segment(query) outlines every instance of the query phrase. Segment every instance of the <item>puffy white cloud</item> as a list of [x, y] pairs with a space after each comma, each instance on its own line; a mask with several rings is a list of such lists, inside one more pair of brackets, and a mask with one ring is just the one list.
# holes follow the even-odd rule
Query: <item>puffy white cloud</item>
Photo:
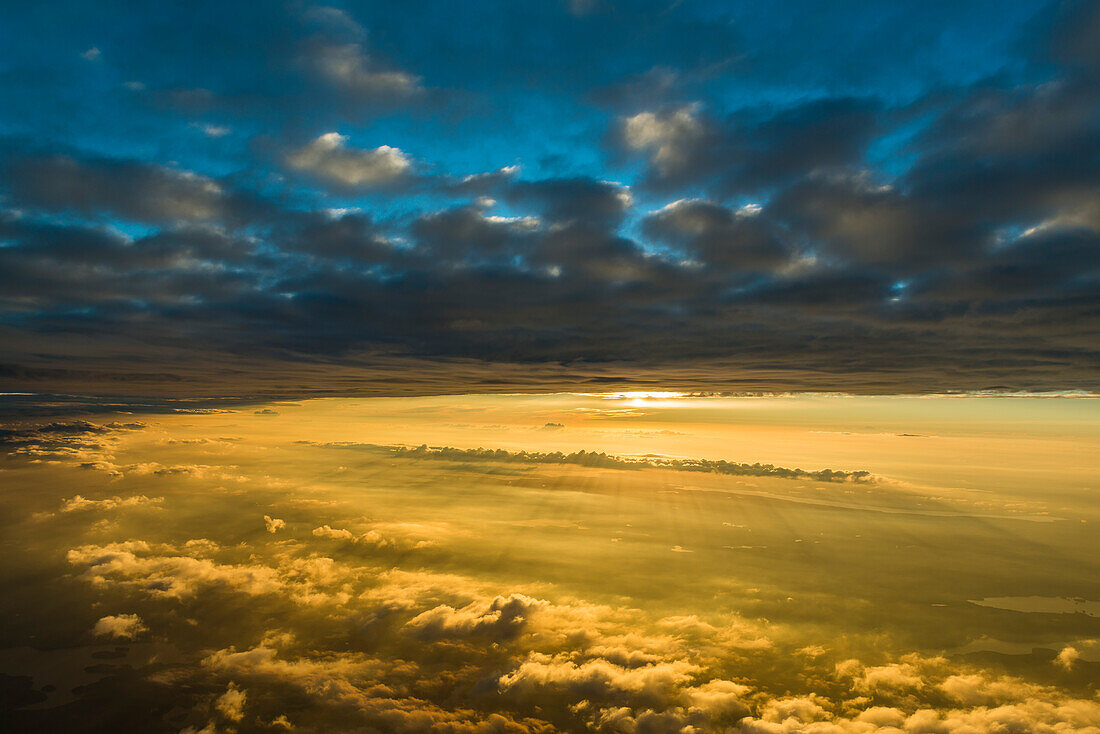
[[[177, 600], [219, 587], [247, 594], [276, 594], [302, 605], [355, 602], [356, 618], [369, 625], [393, 615], [390, 640], [404, 651], [397, 657], [327, 649], [305, 639], [339, 617], [326, 612], [299, 629], [291, 616], [285, 629], [270, 631], [259, 645], [245, 649], [223, 648], [207, 656], [201, 664], [227, 687], [214, 700], [211, 709], [230, 723], [243, 721], [245, 709], [264, 720], [275, 720], [281, 712], [257, 708], [264, 695], [245, 694], [274, 684], [295, 686], [333, 721], [353, 721], [388, 730], [429, 731], [548, 731], [548, 723], [511, 717], [532, 703], [569, 711], [590, 730], [639, 734], [647, 732], [806, 734], [1002, 734], [1007, 731], [1066, 734], [1100, 726], [1100, 702], [1070, 698], [1056, 689], [969, 668], [945, 658], [911, 655], [872, 666], [853, 658], [830, 667], [816, 661], [829, 653], [813, 649], [818, 676], [846, 700], [835, 702], [816, 693], [769, 690], [769, 680], [754, 680], [753, 656], [804, 656], [796, 645], [772, 653], [777, 645], [762, 635], [763, 622], [680, 615], [651, 619], [642, 610], [592, 604], [576, 599], [553, 601], [522, 592], [501, 593], [495, 584], [451, 574], [349, 568], [348, 563], [314, 555], [295, 556], [293, 540], [276, 552], [271, 566], [230, 564], [178, 555], [181, 551], [232, 554], [236, 548], [198, 541], [183, 548], [133, 541], [103, 546], [85, 546], [69, 552], [72, 563], [89, 566], [84, 576], [98, 583], [124, 585], [152, 597]], [[464, 664], [448, 668], [447, 692], [494, 681], [503, 707], [494, 729], [483, 715], [440, 697], [444, 690], [419, 684], [441, 660], [423, 640], [437, 641], [461, 657]], [[102, 619], [95, 633], [120, 637], [145, 630], [136, 614]], [[352, 543], [364, 536], [322, 524], [314, 534]], [[484, 655], [491, 655], [497, 670], [485, 680]], [[715, 677], [719, 665], [735, 677]]]
[[351, 531], [341, 528], [333, 528], [326, 524], [313, 529], [312, 534], [317, 537], [333, 540], [340, 540], [352, 542], [357, 538]]
[[137, 614], [123, 614], [112, 616], [106, 616], [99, 619], [93, 629], [93, 633], [99, 637], [109, 636], [114, 639], [123, 639], [132, 640], [148, 630], [141, 619]]
[[[834, 716], [823, 708], [819, 711], [808, 708], [789, 717], [776, 720], [785, 715], [770, 703], [765, 708], [765, 714], [759, 718], [751, 717], [740, 722], [740, 734], [794, 734], [798, 732], [821, 734], [1003, 734], [1010, 732], [1027, 732], [1037, 734], [1066, 734], [1082, 732], [1093, 734], [1100, 730], [1100, 704], [1089, 700], [1049, 700], [1029, 699], [1021, 702], [991, 708], [983, 706], [967, 710], [960, 709], [942, 710], [922, 708], [907, 714], [899, 709], [887, 707], [873, 707], [860, 712], [851, 718]], [[804, 720], [803, 716], [814, 717], [811, 721]]]
[[743, 711], [745, 697], [752, 690], [749, 686], [726, 680], [716, 679], [701, 685], [690, 688], [685, 691], [685, 696], [690, 707], [705, 712], [709, 715], [724, 715]]
[[1066, 646], [1059, 652], [1054, 661], [1054, 663], [1068, 670], [1072, 669], [1073, 665], [1081, 656], [1080, 650], [1072, 646]]
[[260, 565], [253, 566], [222, 564], [209, 560], [180, 555], [145, 555], [151, 549], [148, 544], [138, 541], [104, 546], [87, 545], [70, 550], [67, 555], [68, 561], [75, 566], [86, 566], [83, 577], [100, 587], [115, 584], [137, 588], [152, 597], [181, 599], [195, 596], [200, 590], [210, 588], [225, 588], [251, 595], [275, 593], [284, 588], [274, 568]]
[[441, 605], [418, 615], [405, 625], [421, 637], [429, 639], [447, 637], [463, 637], [473, 635], [484, 635], [496, 638], [507, 638], [519, 633], [529, 617], [535, 611], [549, 606], [549, 602], [519, 594], [512, 594], [507, 597], [498, 596], [488, 602], [473, 602], [459, 609], [446, 605]]
[[903, 711], [896, 708], [880, 706], [875, 706], [860, 712], [856, 718], [856, 721], [870, 724], [880, 728], [893, 727], [899, 727], [903, 726], [906, 717]]
[[288, 166], [295, 170], [307, 173], [321, 179], [340, 186], [356, 188], [372, 188], [393, 184], [402, 180], [411, 173], [412, 162], [400, 149], [386, 145], [371, 149], [357, 149], [346, 147], [347, 137], [335, 132], [329, 132], [321, 135], [300, 148], [289, 153], [285, 159]]
[[947, 734], [957, 732], [972, 732], [976, 734], [1000, 734], [1004, 732], [1035, 732], [1039, 734], [1057, 734], [1075, 732], [1087, 732], [1091, 734], [1100, 730], [1100, 703], [1088, 700], [1046, 700], [1031, 699], [1020, 702], [991, 708], [980, 707], [969, 710], [952, 710], [940, 712], [929, 709], [922, 709], [909, 716], [905, 723], [905, 730], [914, 734]]
[[203, 667], [217, 673], [255, 681], [276, 682], [296, 686], [321, 708], [329, 707], [343, 712], [354, 711], [358, 716], [377, 723], [382, 730], [412, 732], [451, 732], [469, 734], [484, 732], [505, 732], [516, 734], [553, 731], [543, 722], [530, 718], [517, 721], [501, 714], [484, 715], [466, 708], [446, 709], [430, 701], [408, 695], [403, 682], [420, 674], [416, 666], [402, 661], [386, 662], [357, 653], [335, 653], [319, 658], [281, 659], [274, 648], [262, 646], [239, 652], [231, 648], [219, 650], [202, 660]]
[[363, 573], [359, 567], [336, 563], [333, 559], [321, 556], [295, 557], [289, 554], [281, 554], [271, 559], [272, 565], [260, 563], [226, 563], [215, 560], [225, 549], [206, 539], [188, 541], [182, 548], [165, 544], [153, 545], [142, 541], [80, 546], [67, 552], [69, 564], [86, 568], [80, 577], [98, 587], [116, 586], [133, 590], [155, 599], [182, 601], [193, 599], [207, 592], [226, 592], [251, 596], [270, 596], [284, 599], [300, 606], [333, 608], [344, 604], [352, 598], [348, 585]]
[[[345, 528], [334, 528], [326, 524], [313, 529], [312, 534], [316, 537], [337, 541], [341, 541], [379, 548], [419, 549], [428, 547], [434, 544], [431, 540], [413, 537], [415, 533], [429, 530], [428, 526], [400, 523], [379, 523], [387, 531], [386, 535], [374, 528], [358, 535]], [[391, 533], [396, 533], [400, 537], [391, 537]]]
[[231, 682], [226, 692], [219, 697], [215, 703], [215, 708], [227, 719], [234, 722], [240, 722], [244, 716], [244, 709], [246, 702], [246, 692], [242, 690], [235, 684]]
[[981, 674], [959, 674], [949, 676], [938, 686], [952, 698], [967, 705], [993, 705], [1013, 701], [1023, 700], [1043, 693], [1042, 687], [1004, 676], [993, 680]]
[[894, 663], [880, 666], [865, 667], [859, 660], [846, 660], [836, 665], [836, 674], [842, 678], [851, 678], [853, 689], [865, 692], [880, 690], [892, 691], [919, 688], [925, 684], [915, 663], [909, 662]]
[[662, 618], [657, 622], [658, 626], [681, 637], [691, 638], [694, 647], [704, 643], [716, 644], [725, 649], [760, 650], [771, 648], [774, 644], [762, 631], [760, 625], [735, 616], [725, 619], [721, 625], [711, 624], [702, 620], [696, 615], [681, 615]]
[[654, 167], [663, 175], [672, 173], [688, 164], [696, 153], [696, 148], [705, 136], [705, 129], [692, 105], [669, 112], [641, 112], [624, 120], [622, 130], [623, 138], [627, 146], [634, 150], [647, 152]]
[[124, 498], [119, 496], [115, 496], [100, 500], [88, 499], [79, 494], [62, 501], [60, 511], [65, 513], [77, 511], [100, 510], [107, 510], [132, 507], [163, 504], [164, 497], [155, 497], [151, 498], [144, 495], [137, 495]]
[[700, 671], [699, 667], [683, 660], [658, 663], [635, 668], [626, 668], [602, 659], [589, 660], [578, 663], [565, 654], [551, 655], [532, 653], [519, 667], [499, 679], [500, 690], [527, 692], [542, 689], [558, 689], [580, 697], [604, 697], [617, 694], [643, 694], [663, 699], [676, 689], [691, 680], [692, 676]]
[[284, 520], [266, 515], [263, 516], [265, 524], [266, 532], [274, 534], [279, 530], [285, 528], [286, 524]]
[[[705, 606], [680, 599], [658, 607], [620, 596], [596, 603], [573, 597], [560, 585], [542, 582], [512, 585], [481, 571], [468, 576], [431, 570], [436, 554], [419, 554], [412, 570], [401, 552], [373, 553], [370, 548], [406, 549], [426, 536], [455, 539], [464, 531], [449, 515], [417, 515], [405, 523], [364, 519], [363, 502], [333, 500], [293, 505], [297, 516], [312, 518], [313, 537], [276, 537], [253, 544], [239, 542], [255, 528], [255, 510], [225, 514], [225, 522], [172, 528], [170, 537], [74, 547], [68, 556], [78, 575], [114, 601], [130, 593], [146, 609], [172, 610], [156, 617], [157, 636], [202, 662], [197, 669], [184, 663], [172, 674], [198, 681], [193, 726], [265, 725], [318, 730], [439, 731], [460, 732], [582, 730], [635, 734], [674, 732], [681, 734], [781, 733], [834, 734], [1003, 734], [1008, 731], [1067, 734], [1097, 726], [1097, 702], [1072, 698], [1068, 691], [994, 674], [958, 659], [891, 654], [886, 644], [873, 658], [835, 661], [860, 652], [858, 641], [837, 638], [828, 650], [820, 636], [778, 621], [741, 618], [724, 606]], [[94, 631], [102, 638], [134, 638], [146, 629], [136, 614], [102, 618]], [[272, 629], [224, 612], [244, 608], [260, 609]], [[282, 507], [267, 494], [247, 507]], [[234, 500], [240, 488], [217, 493], [218, 502]], [[292, 710], [282, 708], [287, 693], [303, 703]], [[1068, 643], [1091, 659], [1084, 639]], [[171, 482], [190, 493], [192, 480]], [[488, 700], [500, 719], [484, 714]], [[742, 607], [771, 615], [764, 605]], [[282, 522], [267, 514], [265, 528]], [[769, 594], [753, 589], [754, 601]], [[663, 552], [671, 540], [653, 546]]]
[[763, 707], [761, 718], [766, 721], [777, 723], [785, 723], [793, 720], [799, 724], [806, 724], [830, 718], [830, 714], [822, 704], [828, 704], [828, 701], [814, 694], [806, 696], [781, 698], [770, 701]]

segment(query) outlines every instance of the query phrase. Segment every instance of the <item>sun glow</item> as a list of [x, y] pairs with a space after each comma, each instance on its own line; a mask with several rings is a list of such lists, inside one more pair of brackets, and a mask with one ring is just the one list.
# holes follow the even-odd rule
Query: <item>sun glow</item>
[[[679, 399], [691, 397], [689, 393], [670, 391], [627, 391], [621, 392], [596, 393], [595, 396], [610, 399], [639, 400], [637, 401]], [[591, 394], [581, 394], [584, 395], [593, 395]]]

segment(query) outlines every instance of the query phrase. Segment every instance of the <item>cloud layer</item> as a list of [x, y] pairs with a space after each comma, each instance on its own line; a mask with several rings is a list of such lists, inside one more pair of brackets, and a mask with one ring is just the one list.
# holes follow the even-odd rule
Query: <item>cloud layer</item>
[[[368, 411], [389, 431], [416, 413], [428, 424], [451, 420], [438, 400], [378, 400], [357, 408], [352, 401], [322, 401], [324, 406], [277, 404], [276, 416], [258, 409], [147, 408], [142, 422], [86, 421], [63, 415], [4, 427], [0, 473], [0, 534], [11, 551], [0, 560], [0, 668], [7, 692], [0, 706], [13, 731], [94, 730], [106, 723], [144, 732], [342, 731], [668, 734], [918, 734], [1100, 731], [1098, 617], [1014, 604], [1008, 593], [1045, 593], [1054, 610], [1082, 606], [1064, 596], [1096, 597], [1097, 509], [1075, 473], [1041, 469], [1056, 518], [1013, 495], [996, 479], [963, 488], [932, 459], [904, 458], [906, 473], [940, 478], [940, 486], [922, 487], [858, 473], [811, 473], [758, 465], [663, 458], [655, 452], [630, 460], [592, 451], [568, 453], [386, 447], [314, 440], [327, 431], [364, 436]], [[502, 404], [479, 396], [453, 410], [467, 420], [507, 421]], [[581, 428], [571, 424], [549, 434], [529, 420], [531, 440], [558, 441]], [[680, 429], [697, 439], [715, 425], [681, 413]], [[1054, 459], [1064, 457], [1069, 433], [1058, 431]], [[503, 442], [524, 430], [493, 423]], [[743, 421], [751, 409], [743, 403], [729, 421]], [[1028, 461], [1014, 455], [1012, 470], [1023, 474]], [[537, 400], [513, 397], [530, 412]]]
[[[919, 6], [841, 14], [676, 6], [665, 11], [639, 0], [614, 11], [607, 3], [548, 3], [528, 15], [513, 8], [383, 12], [368, 2], [343, 8], [295, 5], [260, 15], [238, 2], [208, 8], [222, 23], [198, 24], [195, 16], [104, 8], [132, 23], [137, 44], [87, 38], [76, 9], [59, 20], [48, 49], [27, 46], [44, 21], [29, 9], [14, 14], [9, 30], [14, 66], [0, 83], [12, 100], [0, 145], [0, 383], [10, 389], [156, 394], [222, 394], [552, 389], [582, 381], [722, 390], [824, 390], [876, 393], [964, 390], [1096, 390], [1100, 248], [1100, 100], [1090, 3], [1016, 3], [996, 14]], [[844, 54], [820, 49], [821, 37], [847, 37]]]

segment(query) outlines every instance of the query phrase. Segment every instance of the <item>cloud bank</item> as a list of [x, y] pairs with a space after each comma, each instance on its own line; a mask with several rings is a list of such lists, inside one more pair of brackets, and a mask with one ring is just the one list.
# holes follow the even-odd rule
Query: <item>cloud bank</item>
[[[677, 6], [659, 11], [640, 0], [614, 14], [606, 3], [547, 3], [527, 17], [513, 8], [380, 12], [368, 3], [342, 8], [294, 5], [261, 16], [237, 2], [210, 9], [222, 22], [201, 26], [181, 9], [169, 19], [139, 9], [128, 13], [142, 42], [127, 48], [103, 39], [90, 48], [74, 13], [62, 18], [46, 50], [12, 43], [17, 72], [0, 81], [13, 105], [0, 144], [0, 385], [13, 389], [171, 395], [549, 390], [579, 384], [731, 390], [897, 393], [985, 390], [1096, 390], [1100, 107], [1090, 3], [1013, 3], [1000, 15], [902, 4], [880, 16], [868, 9], [849, 14]], [[41, 20], [27, 9], [12, 17], [12, 38], [39, 37]], [[821, 37], [845, 38], [843, 55], [820, 47]]]

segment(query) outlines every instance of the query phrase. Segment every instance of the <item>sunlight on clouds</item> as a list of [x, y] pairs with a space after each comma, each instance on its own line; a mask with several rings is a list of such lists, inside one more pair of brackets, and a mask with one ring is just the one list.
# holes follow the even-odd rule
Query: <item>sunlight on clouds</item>
[[[5, 537], [20, 550], [0, 565], [5, 580], [27, 578], [20, 593], [1, 602], [12, 642], [44, 628], [65, 659], [33, 649], [0, 659], [0, 673], [26, 675], [37, 691], [55, 680], [87, 680], [71, 699], [39, 691], [57, 712], [79, 699], [128, 715], [146, 709], [171, 731], [320, 730], [679, 733], [905, 732], [912, 734], [1094, 731], [1100, 724], [1095, 616], [1059, 610], [1091, 609], [1097, 540], [1082, 520], [1100, 521], [1077, 465], [1054, 471], [1063, 448], [1092, 442], [1094, 427], [1063, 419], [1076, 413], [1048, 400], [995, 405], [1032, 415], [1032, 438], [953, 416], [958, 401], [716, 397], [654, 391], [573, 395], [300, 401], [211, 412], [149, 413], [142, 419], [53, 420], [3, 429]], [[939, 460], [972, 450], [979, 439], [989, 451], [1029, 440], [1031, 453], [1004, 464], [1020, 485], [1033, 486], [1034, 466], [1043, 467], [1044, 493], [944, 480]], [[33, 613], [46, 597], [62, 599], [69, 612], [42, 625]], [[927, 464], [892, 456], [919, 439]], [[791, 463], [743, 463], [778, 456]], [[614, 406], [639, 401], [631, 416]]]

